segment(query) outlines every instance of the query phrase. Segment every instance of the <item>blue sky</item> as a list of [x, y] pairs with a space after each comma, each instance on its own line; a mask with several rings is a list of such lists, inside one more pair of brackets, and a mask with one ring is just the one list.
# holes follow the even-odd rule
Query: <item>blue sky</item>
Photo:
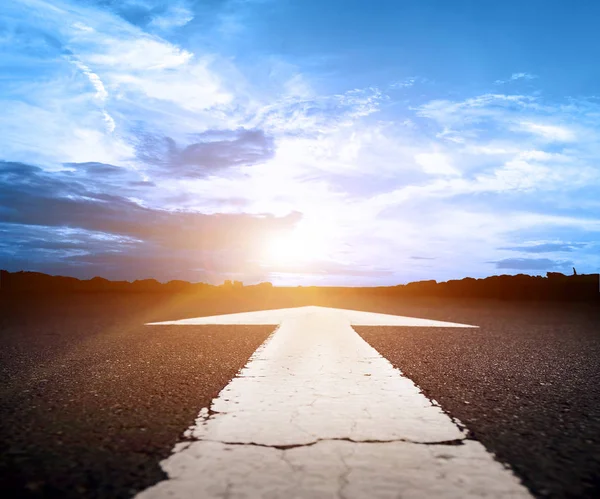
[[600, 61], [600, 3], [541, 0], [491, 2], [426, 0], [368, 1], [214, 0], [4, 0], [0, 22], [0, 268], [33, 270], [82, 277], [182, 279], [218, 283], [226, 279], [283, 284], [384, 285], [423, 279], [441, 280], [506, 273], [591, 272], [600, 270]]

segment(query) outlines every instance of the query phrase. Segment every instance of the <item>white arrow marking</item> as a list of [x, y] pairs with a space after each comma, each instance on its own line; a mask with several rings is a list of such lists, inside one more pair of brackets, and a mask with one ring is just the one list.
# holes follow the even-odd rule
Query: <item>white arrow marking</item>
[[396, 498], [531, 497], [516, 477], [493, 458], [480, 443], [470, 440], [452, 420], [422, 394], [417, 387], [371, 347], [352, 329], [351, 324], [450, 327], [473, 327], [467, 325], [320, 307], [297, 308], [173, 321], [158, 324], [280, 324], [279, 328], [255, 353], [246, 366], [212, 402], [212, 415], [204, 408], [195, 424], [185, 435], [193, 441], [177, 444], [171, 457], [161, 463], [170, 478], [138, 494], [137, 499], [175, 498]]
[[474, 328], [479, 327], [469, 325], [409, 317], [342, 309], [314, 306], [302, 307], [260, 311], [194, 318], [172, 321], [151, 323], [147, 325], [216, 325], [220, 324], [235, 325], [277, 325], [288, 319], [307, 316], [308, 314], [325, 313], [329, 317], [336, 316], [347, 320], [351, 325], [394, 326], [439, 327], [461, 327]]

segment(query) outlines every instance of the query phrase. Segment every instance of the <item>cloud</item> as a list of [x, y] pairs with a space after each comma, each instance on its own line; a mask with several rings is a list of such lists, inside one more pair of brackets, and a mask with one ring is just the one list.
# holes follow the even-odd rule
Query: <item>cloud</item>
[[566, 127], [562, 126], [550, 125], [525, 121], [518, 124], [520, 128], [525, 131], [539, 136], [550, 141], [565, 142], [570, 142], [575, 140], [576, 136], [574, 132]]
[[[486, 94], [457, 101], [433, 100], [413, 109], [415, 114], [422, 119], [416, 123], [420, 130], [428, 130], [433, 124], [439, 127], [429, 145], [422, 139], [426, 132], [421, 132], [420, 150], [415, 155], [415, 160], [424, 167], [424, 171], [438, 174], [426, 182], [413, 182], [374, 196], [373, 203], [391, 206], [436, 197], [451, 199], [457, 204], [459, 195], [465, 202], [474, 200], [473, 196], [485, 194], [537, 193], [538, 199], [528, 198], [530, 205], [540, 204], [539, 193], [565, 193], [572, 192], [590, 185], [600, 185], [600, 171], [594, 159], [599, 152], [592, 139], [600, 126], [599, 107], [588, 102], [575, 101], [568, 106], [545, 102], [537, 95]], [[425, 145], [444, 157], [431, 157], [429, 152], [421, 152]], [[444, 174], [450, 174], [455, 169], [457, 178], [444, 178]]]
[[25, 226], [0, 223], [0, 259], [3, 268], [16, 271], [24, 269], [83, 278], [90, 278], [98, 275], [115, 280], [131, 280], [143, 278], [155, 278], [162, 281], [177, 279], [218, 283], [223, 281], [225, 273], [235, 271], [245, 282], [266, 280], [268, 276], [247, 259], [247, 252], [242, 249], [225, 251], [213, 251], [204, 249], [186, 250], [165, 249], [154, 244], [126, 237], [74, 228], [39, 226]]
[[141, 27], [153, 29], [154, 28], [165, 31], [184, 26], [194, 18], [194, 14], [188, 2], [175, 0], [106, 0], [96, 2], [102, 7], [107, 7], [124, 19], [133, 24]]
[[[158, 62], [156, 66], [150, 66], [151, 61], [144, 61], [139, 64], [144, 66], [144, 71], [139, 73], [127, 71], [114, 72], [110, 76], [111, 82], [125, 94], [138, 95], [160, 102], [174, 104], [185, 110], [198, 112], [229, 104], [233, 101], [233, 95], [225, 89], [219, 77], [210, 68], [210, 59], [198, 59], [193, 61], [176, 56], [173, 61], [174, 66], [180, 66], [176, 72]], [[138, 51], [145, 54], [152, 47], [144, 48], [139, 46]], [[137, 59], [137, 54], [131, 54], [131, 59]], [[112, 66], [109, 60], [101, 64]], [[121, 57], [115, 53], [115, 57]]]
[[531, 96], [491, 93], [469, 98], [462, 101], [433, 100], [413, 109], [418, 116], [435, 120], [441, 125], [448, 128], [453, 128], [457, 125], [461, 128], [490, 120], [502, 119], [508, 113], [517, 111], [521, 112], [535, 107], [535, 98]]
[[511, 77], [506, 80], [497, 80], [493, 83], [497, 84], [501, 84], [508, 83], [520, 80], [532, 80], [537, 78], [537, 76], [530, 73], [524, 72], [516, 72], [511, 75]]
[[223, 215], [206, 215], [199, 213], [171, 211], [147, 208], [116, 194], [101, 192], [95, 192], [81, 181], [71, 181], [67, 175], [51, 175], [36, 167], [14, 163], [3, 163], [0, 172], [1, 199], [3, 208], [0, 218], [0, 222], [24, 225], [63, 226], [131, 237], [142, 240], [151, 240], [174, 248], [200, 248], [213, 249], [244, 244], [244, 239], [256, 239], [269, 228], [280, 229], [299, 220], [295, 214], [284, 220], [269, 216]]
[[143, 161], [159, 166], [163, 168], [162, 174], [177, 175], [188, 177], [201, 177], [212, 174], [219, 170], [235, 166], [248, 166], [266, 162], [274, 156], [275, 147], [273, 138], [268, 136], [261, 130], [245, 130], [241, 129], [234, 131], [215, 130], [193, 135], [197, 141], [180, 148], [171, 137], [167, 137], [158, 141], [150, 136], [142, 136], [138, 149], [138, 157]]
[[497, 248], [503, 250], [516, 251], [530, 253], [540, 253], [563, 252], [570, 252], [585, 247], [586, 243], [541, 243], [537, 244], [520, 246], [505, 247]]
[[522, 79], [529, 80], [537, 78], [537, 76], [529, 73], [523, 72], [519, 72], [517, 73], [513, 73], [510, 78], [510, 80], [515, 81], [513, 80], [518, 80]]
[[388, 268], [384, 268], [362, 265], [340, 263], [326, 260], [322, 261], [314, 261], [310, 263], [296, 266], [296, 268], [292, 265], [270, 266], [269, 270], [276, 274], [310, 275], [315, 276], [321, 275], [334, 276], [344, 276], [365, 277], [372, 278], [393, 276], [394, 271]]
[[[49, 255], [56, 265], [59, 259], [66, 271], [72, 262], [91, 262], [109, 259], [123, 271], [127, 271], [127, 263], [137, 258], [140, 262], [161, 261], [162, 270], [183, 271], [178, 265], [183, 261], [189, 266], [192, 261], [211, 253], [234, 254], [241, 267], [252, 262], [264, 241], [276, 233], [292, 228], [301, 218], [300, 213], [293, 213], [285, 217], [277, 217], [270, 215], [218, 214], [209, 215], [186, 211], [171, 211], [146, 207], [116, 193], [98, 192], [90, 185], [100, 171], [109, 176], [121, 176], [121, 172], [111, 165], [87, 164], [82, 169], [87, 172], [97, 172], [86, 179], [81, 173], [74, 178], [67, 172], [50, 174], [37, 167], [16, 163], [0, 163], [0, 224], [15, 237], [22, 233], [23, 227], [43, 228], [46, 241], [64, 242], [64, 236], [60, 236], [61, 229], [92, 234], [107, 242], [102, 251], [98, 251], [98, 244], [83, 253], [72, 254], [72, 237], [68, 238], [61, 254]], [[41, 245], [41, 251], [50, 249]], [[153, 268], [147, 267], [150, 274]]]
[[391, 283], [396, 284], [398, 279], [394, 271], [390, 269], [374, 268], [370, 265], [361, 266], [352, 264], [352, 265], [337, 264], [332, 262], [315, 262], [312, 268], [291, 269], [287, 270], [283, 269], [272, 269], [269, 274], [269, 279], [277, 285], [283, 286], [290, 285], [305, 285], [312, 286], [319, 285], [342, 286], [354, 286], [381, 285], [382, 279]]
[[[575, 189], [593, 183], [597, 183], [600, 178], [600, 172], [590, 168], [580, 168], [575, 172], [567, 166], [553, 167], [531, 161], [527, 161], [517, 158], [508, 161], [499, 167], [466, 177], [456, 178], [438, 177], [429, 183], [418, 185], [403, 186], [397, 189], [373, 196], [370, 203], [383, 209], [413, 201], [435, 198], [447, 199], [487, 193], [524, 193], [544, 191], [557, 191]], [[443, 170], [432, 173], [450, 173]]]
[[420, 81], [423, 79], [419, 79], [415, 77], [410, 77], [402, 80], [396, 81], [391, 83], [389, 86], [390, 89], [395, 89], [408, 88], [414, 86], [418, 79]]
[[452, 166], [448, 157], [441, 153], [420, 153], [415, 156], [415, 161], [422, 166], [425, 173], [439, 175], [450, 175], [448, 176], [460, 175], [460, 172]]
[[[83, 163], [65, 163], [65, 166], [72, 168], [75, 170], [81, 170], [86, 172], [86, 174], [111, 175], [120, 175], [127, 171], [126, 169], [118, 166], [97, 162], [87, 162]], [[31, 165], [20, 165], [25, 170], [31, 173], [32, 169]]]
[[535, 271], [539, 271], [568, 268], [572, 266], [574, 262], [568, 261], [556, 261], [545, 258], [534, 259], [534, 258], [509, 258], [491, 263], [495, 263], [497, 269], [518, 270]]
[[38, 263], [49, 260], [52, 265], [63, 265], [60, 261], [66, 257], [91, 254], [99, 252], [112, 252], [119, 253], [127, 247], [132, 247], [140, 243], [136, 239], [123, 236], [95, 232], [76, 228], [29, 225], [16, 225], [8, 223], [0, 223], [0, 255], [1, 260], [16, 259], [34, 261]]
[[96, 91], [96, 97], [100, 100], [104, 101], [108, 96], [106, 89], [99, 76], [91, 71], [89, 67], [77, 60], [70, 61], [81, 70], [88, 78], [90, 82]]
[[114, 120], [104, 107], [104, 103], [108, 97], [108, 93], [102, 81], [99, 76], [90, 70], [86, 65], [75, 59], [71, 59], [71, 62], [85, 74], [96, 91], [96, 98], [101, 102], [102, 112], [109, 133], [115, 132], [116, 124]]
[[273, 102], [272, 95], [265, 104], [255, 103], [250, 107], [254, 114], [248, 121], [248, 127], [260, 128], [270, 133], [316, 138], [354, 126], [363, 119], [379, 111], [381, 103], [387, 99], [380, 89], [373, 87], [359, 89], [352, 89], [340, 94], [313, 96], [304, 88], [301, 95], [295, 95], [294, 89], [291, 96], [287, 94]]

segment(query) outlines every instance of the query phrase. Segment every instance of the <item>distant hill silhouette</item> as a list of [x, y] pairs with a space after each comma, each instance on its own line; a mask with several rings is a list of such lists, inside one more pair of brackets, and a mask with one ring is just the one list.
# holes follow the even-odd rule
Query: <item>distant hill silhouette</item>
[[[308, 287], [286, 288], [286, 292], [291, 292], [306, 296], [317, 289], [321, 292], [330, 292], [346, 296], [356, 296], [366, 293], [372, 297], [417, 297], [476, 298], [489, 298], [507, 300], [600, 301], [600, 274], [565, 275], [555, 272], [548, 272], [546, 277], [520, 274], [493, 276], [481, 279], [467, 278], [442, 282], [432, 280], [413, 282], [403, 285], [383, 287], [356, 288], [334, 287]], [[129, 293], [199, 293], [203, 294], [224, 293], [267, 293], [274, 287], [269, 283], [246, 286], [237, 281], [226, 281], [223, 285], [217, 286], [204, 283], [194, 283], [178, 280], [162, 283], [152, 279], [130, 281], [112, 281], [99, 277], [83, 281], [72, 277], [54, 276], [36, 272], [10, 272], [0, 269], [0, 293], [50, 293], [55, 294], [92, 292]]]

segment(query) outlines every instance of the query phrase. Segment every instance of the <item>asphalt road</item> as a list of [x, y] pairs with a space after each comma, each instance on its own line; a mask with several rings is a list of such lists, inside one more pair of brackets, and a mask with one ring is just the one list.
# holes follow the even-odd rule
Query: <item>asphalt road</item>
[[[255, 349], [269, 336], [273, 326], [142, 326], [145, 322], [301, 304], [286, 302], [205, 301], [175, 299], [166, 301], [158, 297], [93, 295], [75, 297], [0, 303], [0, 485], [3, 497], [128, 497], [165, 477], [159, 465], [197, 415], [246, 362]], [[492, 302], [463, 303], [443, 301], [415, 300], [398, 303], [382, 300], [354, 300], [329, 298], [319, 304], [480, 325], [480, 330], [355, 327], [360, 334], [453, 416], [459, 418], [485, 446], [512, 467], [538, 497], [600, 497], [600, 312], [588, 306], [520, 305]]]
[[[146, 320], [158, 317], [168, 318], [173, 307], [185, 315], [185, 306], [164, 307], [161, 301], [136, 297], [101, 297], [92, 299], [79, 297], [45, 304], [23, 303], [11, 309], [5, 306], [0, 320], [1, 342], [0, 440], [2, 447], [0, 462], [0, 488], [2, 497], [89, 498], [126, 498], [166, 477], [158, 462], [168, 456], [184, 430], [195, 421], [200, 408], [209, 406], [211, 400], [227, 384], [274, 328], [270, 326], [223, 326], [151, 327], [143, 325]], [[202, 313], [202, 307], [191, 307]]]
[[553, 304], [523, 305], [487, 302], [471, 304], [416, 304], [412, 307], [391, 305], [384, 307], [388, 312], [407, 315], [411, 312], [429, 318], [479, 325], [480, 329], [399, 328], [354, 327], [361, 336], [419, 386], [428, 397], [436, 400], [448, 414], [457, 418], [501, 461], [511, 466], [536, 496], [562, 498], [600, 498], [600, 311], [589, 306], [569, 306]]

